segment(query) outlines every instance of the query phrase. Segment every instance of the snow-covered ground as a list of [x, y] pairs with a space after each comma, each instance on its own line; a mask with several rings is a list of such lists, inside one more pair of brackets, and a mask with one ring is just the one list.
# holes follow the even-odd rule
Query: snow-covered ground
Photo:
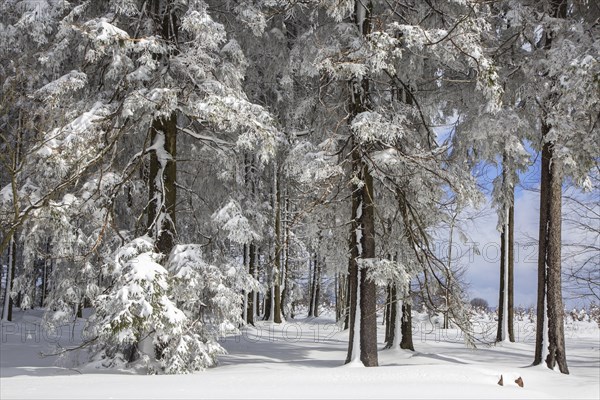
[[[48, 343], [54, 343], [59, 335], [63, 344], [72, 346], [77, 343], [78, 329], [65, 329], [58, 335], [51, 335], [39, 328], [41, 310], [18, 313], [15, 323], [3, 323], [0, 350], [0, 398], [42, 398], [46, 399], [91, 398], [325, 398], [484, 398], [558, 398], [571, 399], [600, 397], [600, 332], [594, 323], [569, 323], [566, 328], [567, 354], [571, 375], [564, 375], [540, 366], [532, 368], [534, 332], [532, 324], [520, 323], [516, 330], [519, 341], [491, 346], [480, 345], [476, 350], [466, 348], [459, 331], [438, 329], [427, 320], [416, 318], [414, 336], [415, 352], [399, 350], [380, 350], [379, 355], [380, 368], [368, 368], [343, 365], [348, 337], [329, 318], [303, 319], [278, 325], [260, 322], [255, 328], [248, 328], [240, 335], [226, 338], [222, 343], [230, 353], [221, 357], [219, 367], [191, 375], [157, 376], [137, 375], [123, 371], [57, 367], [55, 357], [39, 357], [40, 352], [49, 351]], [[520, 376], [525, 383], [523, 389], [513, 382]], [[501, 374], [504, 378], [504, 387], [497, 384]], [[488, 335], [492, 337], [492, 325]]]

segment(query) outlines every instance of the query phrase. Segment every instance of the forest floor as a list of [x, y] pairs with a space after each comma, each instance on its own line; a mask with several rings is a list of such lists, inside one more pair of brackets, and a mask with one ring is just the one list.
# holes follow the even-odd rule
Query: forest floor
[[[221, 342], [230, 354], [221, 356], [218, 367], [189, 375], [137, 375], [125, 371], [75, 367], [69, 368], [56, 366], [56, 357], [40, 357], [40, 353], [47, 351], [58, 341], [71, 347], [77, 344], [77, 325], [52, 336], [40, 327], [41, 310], [18, 312], [14, 323], [2, 323], [0, 351], [0, 398], [88, 399], [97, 398], [259, 398], [263, 399], [280, 398], [341, 399], [364, 398], [474, 398], [481, 399], [504, 398], [561, 398], [565, 399], [600, 398], [600, 332], [596, 324], [584, 322], [566, 323], [567, 356], [571, 375], [564, 375], [541, 366], [532, 367], [534, 332], [532, 323], [518, 322], [516, 329], [516, 342], [491, 345], [479, 343], [476, 349], [466, 347], [460, 331], [441, 329], [424, 315], [417, 315], [413, 323], [415, 352], [400, 350], [380, 350], [378, 368], [370, 368], [354, 365], [344, 365], [348, 336], [328, 317], [298, 319], [282, 324], [261, 323], [243, 330], [242, 334], [228, 337]], [[493, 340], [495, 324], [491, 321], [476, 321], [482, 341]], [[383, 345], [384, 326], [380, 325], [380, 349]], [[521, 388], [514, 382], [520, 376], [525, 386]], [[504, 387], [496, 384], [503, 375]]]

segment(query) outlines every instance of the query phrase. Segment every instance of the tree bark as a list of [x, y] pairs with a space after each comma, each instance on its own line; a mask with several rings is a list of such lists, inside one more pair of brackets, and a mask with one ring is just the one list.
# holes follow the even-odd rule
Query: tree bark
[[12, 321], [13, 309], [13, 300], [11, 294], [14, 282], [14, 278], [16, 270], [16, 242], [13, 235], [10, 240], [8, 249], [9, 251], [9, 262], [7, 266], [7, 272], [5, 294], [2, 316], [2, 320], [7, 321]]
[[[254, 325], [254, 319], [256, 312], [255, 302], [256, 300], [256, 293], [252, 290], [248, 295], [248, 299], [247, 303], [248, 307], [247, 312], [247, 323], [253, 325]], [[250, 242], [249, 247], [249, 258], [248, 262], [249, 268], [249, 273], [252, 277], [256, 278], [256, 267], [255, 263], [256, 251], [256, 246]]]
[[281, 195], [280, 178], [281, 170], [278, 166], [275, 170], [275, 185], [274, 183], [275, 196], [275, 246], [273, 279], [274, 294], [273, 295], [273, 306], [274, 310], [273, 323], [282, 323], [281, 312], [281, 258], [282, 254], [281, 235]]
[[[149, 236], [155, 240], [155, 249], [167, 257], [174, 246], [176, 234], [176, 202], [177, 198], [176, 183], [177, 129], [177, 114], [173, 112], [168, 116], [154, 118], [150, 130], [152, 144], [163, 134], [164, 142], [164, 153], [155, 151], [150, 154], [148, 224]], [[178, 33], [178, 20], [171, 4], [160, 0], [153, 0], [150, 5], [150, 9], [158, 34], [166, 41], [176, 44]], [[164, 60], [168, 59], [169, 55], [163, 55]]]
[[387, 312], [386, 313], [386, 335], [385, 339], [386, 343], [385, 348], [388, 349], [393, 347], [395, 333], [396, 327], [395, 322], [396, 324], [397, 304], [397, 298], [396, 287], [393, 283], [388, 285], [387, 291], [388, 293], [386, 303]]
[[500, 239], [501, 243], [500, 250], [500, 281], [498, 311], [498, 325], [496, 342], [507, 340], [514, 342], [513, 321], [513, 311], [514, 261], [513, 257], [514, 227], [514, 189], [512, 185], [508, 180], [510, 179], [509, 166], [509, 162], [506, 152], [503, 155], [503, 166], [502, 177], [506, 198], [504, 208], [505, 212]]
[[315, 259], [309, 254], [309, 262], [308, 291], [308, 317], [314, 317], [313, 309], [314, 283], [314, 270], [316, 266], [313, 261]]
[[176, 155], [177, 117], [173, 112], [168, 118], [158, 117], [152, 122], [151, 131], [151, 137], [153, 144], [161, 134], [164, 138], [164, 149], [168, 156], [167, 160], [160, 160], [156, 152], [152, 153], [150, 159], [148, 223], [151, 237], [155, 239], [155, 246], [158, 252], [168, 256], [174, 246], [176, 233], [176, 201], [177, 197], [176, 184]]
[[[356, 270], [357, 277], [354, 307], [359, 307], [360, 313], [350, 311], [353, 316], [360, 316], [359, 321], [355, 321], [356, 317], [351, 322], [351, 334], [347, 362], [353, 360], [353, 342], [357, 341], [354, 336], [358, 331], [360, 347], [360, 359], [365, 367], [378, 366], [377, 341], [376, 296], [376, 287], [374, 282], [368, 278], [368, 268], [358, 269], [357, 259], [373, 259], [375, 255], [374, 187], [373, 180], [368, 166], [362, 158], [362, 153], [365, 149], [359, 148], [360, 144], [352, 139], [352, 164], [353, 172], [363, 184], [359, 185], [354, 184], [352, 188], [353, 192], [353, 217], [356, 217], [356, 225], [353, 224], [353, 247], [357, 250], [350, 257], [356, 261], [351, 266], [352, 271]], [[369, 80], [365, 77], [353, 79], [350, 83], [351, 93], [349, 108], [350, 113], [349, 122], [360, 113], [368, 110], [369, 86]], [[360, 33], [365, 36], [369, 35], [371, 28], [371, 15], [372, 5], [370, 1], [365, 2], [357, 0], [355, 4], [355, 22]]]
[[[361, 324], [360, 328], [361, 338], [361, 360], [365, 366], [378, 366], [377, 340], [376, 300], [377, 296], [375, 282], [368, 278], [368, 267], [362, 268], [360, 276], [360, 290]], [[361, 255], [363, 259], [371, 259], [375, 258], [375, 232], [373, 180], [367, 166], [363, 164], [363, 172], [362, 181], [364, 182], [362, 200], [363, 209], [359, 223], [362, 227], [362, 246], [363, 254]]]
[[508, 236], [508, 265], [507, 263], [508, 271], [508, 326], [509, 342], [515, 342], [514, 331], [514, 191], [511, 187], [510, 198], [509, 217], [508, 230], [509, 228]]
[[[551, 156], [549, 143], [545, 143], [542, 149], [541, 161], [540, 196], [540, 209], [538, 241], [538, 273], [537, 296], [536, 341], [534, 360], [534, 365], [541, 364], [544, 351], [544, 347], [548, 346], [544, 339], [546, 328], [545, 324], [546, 318], [546, 256], [548, 215], [549, 177], [549, 169]], [[544, 124], [542, 126], [542, 136], [545, 137], [550, 128]]]
[[413, 339], [412, 332], [412, 306], [405, 300], [402, 305], [402, 318], [401, 331], [402, 337], [400, 345], [400, 348], [403, 349], [414, 351]]
[[504, 305], [505, 291], [507, 290], [505, 277], [507, 272], [506, 269], [505, 250], [506, 252], [505, 240], [505, 236], [507, 232], [505, 232], [505, 228], [506, 224], [503, 223], [503, 231], [501, 232], [500, 239], [501, 244], [500, 249], [500, 283], [499, 287], [498, 314], [497, 334], [496, 338], [496, 342], [500, 342], [505, 340], [504, 333], [504, 318], [506, 310], [504, 309]]
[[[561, 227], [562, 217], [561, 213], [562, 203], [562, 166], [560, 160], [554, 156], [554, 144], [547, 139], [552, 127], [543, 114], [542, 119], [542, 159], [540, 209], [539, 248], [538, 259], [538, 301], [536, 345], [534, 360], [534, 365], [540, 364], [546, 351], [547, 355], [545, 361], [549, 369], [554, 369], [557, 365], [561, 373], [568, 374], [564, 336], [564, 312], [562, 298], [561, 275]], [[567, 12], [567, 2], [560, 0], [550, 0], [551, 7], [550, 14], [555, 18], [566, 18]], [[544, 50], [549, 51], [552, 45], [552, 32], [546, 32]]]
[[562, 167], [560, 161], [555, 158], [551, 160], [549, 175], [548, 210], [546, 243], [546, 262], [547, 266], [546, 275], [547, 322], [548, 332], [548, 356], [545, 361], [550, 369], [554, 369], [557, 364], [561, 373], [569, 374], [566, 358], [564, 335], [564, 310], [562, 298], [561, 275], [561, 227], [562, 217], [561, 213], [562, 191]]
[[314, 285], [314, 297], [312, 302], [313, 304], [313, 316], [318, 318], [319, 314], [319, 309], [321, 282], [321, 262], [320, 264], [318, 253], [315, 253], [315, 265], [314, 269], [315, 273], [315, 277], [313, 281]]
[[[351, 362], [355, 351], [354, 346], [355, 341], [354, 337], [357, 329], [355, 329], [356, 319], [356, 311], [358, 300], [358, 269], [357, 265], [358, 251], [357, 241], [358, 219], [358, 215], [360, 203], [360, 197], [359, 190], [357, 185], [353, 185], [351, 199], [351, 221], [349, 247], [350, 247], [350, 256], [348, 266], [348, 277], [347, 281], [348, 285], [347, 294], [348, 308], [348, 313], [346, 318], [347, 322], [346, 328], [349, 329], [349, 338], [347, 355], [345, 363]], [[352, 150], [352, 157], [353, 171], [356, 167], [356, 163], [358, 160], [357, 150]]]
[[284, 226], [283, 258], [283, 287], [281, 296], [282, 312], [283, 318], [287, 319], [289, 316], [289, 308], [290, 286], [289, 259], [289, 246], [290, 228], [289, 224], [290, 216], [290, 203], [286, 193], [284, 212], [285, 210]]

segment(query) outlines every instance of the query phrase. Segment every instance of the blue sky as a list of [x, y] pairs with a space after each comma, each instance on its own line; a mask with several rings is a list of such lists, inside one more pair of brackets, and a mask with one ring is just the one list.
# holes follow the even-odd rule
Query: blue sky
[[[530, 168], [520, 175], [521, 183], [515, 190], [515, 284], [514, 288], [515, 306], [531, 307], [536, 305], [537, 287], [537, 264], [538, 248], [537, 244], [539, 225], [539, 183], [539, 157]], [[479, 297], [486, 299], [492, 308], [498, 305], [500, 249], [500, 235], [496, 228], [498, 222], [496, 213], [491, 204], [491, 199], [488, 194], [485, 207], [489, 212], [471, 222], [466, 222], [463, 227], [470, 239], [477, 244], [480, 254], [476, 254], [471, 250], [473, 243], [459, 244], [465, 255], [459, 262], [467, 267], [465, 279], [469, 284], [470, 298]], [[598, 242], [598, 238], [566, 228], [563, 221], [562, 239], [564, 243], [575, 243], [587, 240]], [[575, 307], [587, 306], [589, 300], [573, 298], [568, 291], [564, 291], [565, 305], [569, 310]], [[491, 167], [485, 180], [491, 182], [496, 167]], [[569, 212], [569, 206], [563, 202], [563, 215]], [[598, 200], [598, 190], [596, 192], [582, 196], [593, 196]], [[570, 188], [567, 192], [582, 194], [576, 189]], [[563, 270], [569, 266], [563, 263]], [[563, 247], [563, 254], [567, 251]]]
[[[539, 204], [540, 158], [530, 145], [524, 147], [531, 153], [532, 164], [526, 171], [519, 173], [520, 183], [515, 189], [515, 242], [514, 246], [515, 252], [514, 305], [528, 307], [536, 305], [537, 289], [537, 271], [539, 216]], [[464, 221], [462, 227], [471, 242], [461, 243], [456, 236], [454, 240], [463, 255], [458, 262], [467, 269], [464, 278], [468, 284], [468, 292], [471, 298], [479, 297], [487, 300], [490, 306], [496, 307], [498, 303], [500, 251], [500, 234], [496, 229], [498, 221], [496, 212], [491, 203], [491, 196], [487, 194], [483, 214], [471, 221]], [[491, 194], [492, 182], [501, 171], [501, 165], [484, 165], [479, 183]], [[562, 239], [564, 244], [592, 240], [598, 244], [598, 238], [565, 228], [563, 221]], [[563, 291], [566, 308], [588, 306], [589, 299], [574, 299], [568, 291]], [[436, 129], [439, 142], [443, 142], [451, 133], [450, 129]], [[600, 206], [597, 201], [600, 197], [598, 187], [595, 192], [583, 196], [593, 196], [596, 201], [596, 209], [600, 214]], [[563, 204], [563, 215], [569, 211], [568, 205]], [[576, 193], [581, 196], [577, 189], [569, 188], [570, 194]], [[472, 249], [475, 242], [480, 254], [476, 254]], [[439, 249], [447, 249], [443, 242], [437, 244]], [[447, 255], [447, 250], [439, 250], [442, 257]], [[563, 271], [568, 266], [563, 264]]]

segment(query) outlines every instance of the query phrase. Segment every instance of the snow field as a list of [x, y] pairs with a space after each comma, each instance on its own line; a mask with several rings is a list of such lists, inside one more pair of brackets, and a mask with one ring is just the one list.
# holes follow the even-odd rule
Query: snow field
[[[40, 357], [40, 352], [49, 351], [51, 344], [58, 342], [72, 347], [77, 344], [78, 331], [84, 322], [52, 336], [39, 326], [41, 310], [18, 314], [15, 323], [3, 323], [0, 352], [0, 395], [1, 399], [18, 398], [72, 399], [113, 398], [262, 398], [324, 398], [328, 399], [377, 398], [528, 398], [598, 398], [600, 393], [600, 332], [594, 324], [586, 322], [568, 323], [566, 327], [567, 353], [571, 375], [564, 375], [541, 366], [530, 367], [533, 356], [533, 339], [528, 324], [520, 323], [515, 327], [521, 338], [517, 343], [504, 342], [496, 346], [480, 344], [476, 350], [465, 347], [460, 331], [440, 329], [420, 314], [415, 317], [414, 343], [416, 351], [384, 350], [379, 351], [379, 368], [365, 368], [356, 363], [344, 365], [349, 332], [340, 329], [329, 316], [294, 320], [280, 325], [259, 321], [255, 327], [244, 328], [240, 334], [224, 338], [220, 342], [230, 353], [220, 357], [219, 367], [188, 375], [136, 375], [129, 371], [97, 369], [90, 365], [79, 367], [62, 362], [62, 367], [55, 366], [56, 357]], [[383, 347], [383, 325], [379, 325], [379, 344]], [[523, 389], [513, 382], [520, 376], [525, 383]], [[503, 375], [504, 387], [496, 384]]]

